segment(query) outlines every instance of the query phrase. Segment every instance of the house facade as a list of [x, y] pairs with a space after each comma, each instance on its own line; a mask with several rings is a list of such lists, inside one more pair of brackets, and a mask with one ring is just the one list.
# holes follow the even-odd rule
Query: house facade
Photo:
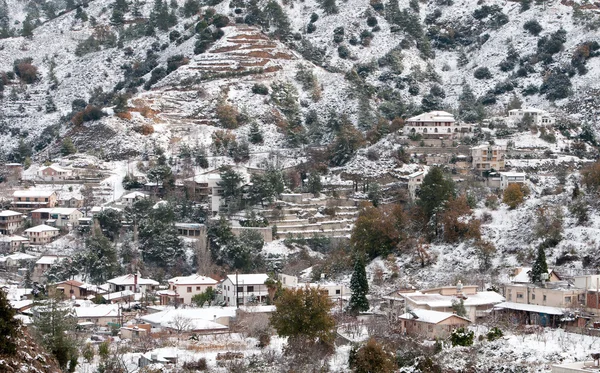
[[52, 166], [42, 167], [38, 170], [37, 174], [40, 179], [46, 181], [61, 181], [66, 180], [71, 178], [73, 173], [72, 170], [66, 169], [61, 167], [57, 165], [50, 165]]
[[414, 201], [416, 199], [418, 190], [420, 187], [426, 174], [426, 171], [419, 171], [414, 173], [413, 173], [406, 176], [408, 189], [410, 198]]
[[399, 318], [401, 331], [406, 334], [415, 337], [432, 340], [437, 339], [447, 339], [455, 329], [468, 326], [471, 322], [470, 320], [452, 313], [419, 309], [415, 309], [403, 314]]
[[75, 208], [62, 208], [44, 208], [31, 211], [31, 217], [33, 224], [45, 224], [57, 227], [65, 227], [69, 226], [73, 227], [79, 225], [79, 219], [83, 217], [83, 213]]
[[503, 190], [507, 188], [511, 184], [518, 184], [522, 185], [527, 183], [526, 173], [520, 172], [500, 172], [500, 189]]
[[335, 301], [336, 300], [342, 299], [350, 296], [351, 290], [346, 286], [342, 284], [333, 282], [327, 282], [311, 283], [299, 282], [297, 277], [289, 275], [283, 274], [278, 274], [278, 279], [281, 283], [283, 288], [294, 289], [304, 288], [306, 287], [317, 288], [324, 294], [328, 295], [328, 297]]
[[479, 145], [471, 148], [472, 164], [473, 169], [478, 172], [493, 170], [498, 171], [503, 171], [505, 168], [505, 155], [506, 147], [502, 145]]
[[0, 211], [0, 234], [9, 235], [13, 233], [21, 227], [23, 223], [23, 215], [22, 213], [10, 210]]
[[218, 283], [218, 281], [210, 277], [197, 275], [191, 275], [189, 276], [185, 276], [175, 277], [168, 280], [169, 288], [165, 291], [159, 291], [158, 293], [160, 297], [160, 303], [164, 305], [172, 303], [187, 304], [191, 304], [193, 297], [206, 291], [206, 289], [210, 287], [216, 290]]
[[45, 272], [49, 270], [53, 265], [60, 261], [65, 259], [65, 257], [54, 255], [44, 255], [37, 260], [35, 264], [34, 269], [32, 276], [32, 281], [40, 281], [42, 278]]
[[135, 293], [143, 293], [155, 291], [158, 287], [159, 283], [154, 280], [141, 278], [140, 274], [130, 274], [118, 277], [117, 277], [107, 281], [109, 285], [109, 293], [119, 292], [127, 290], [131, 291]]
[[59, 236], [59, 229], [54, 227], [43, 224], [30, 228], [25, 230], [24, 233], [29, 240], [30, 245], [40, 245], [47, 244], [53, 241], [57, 237]]
[[13, 194], [12, 208], [16, 211], [25, 213], [40, 208], [48, 208], [55, 207], [57, 203], [57, 192], [51, 191], [23, 190], [21, 191], [15, 191]]
[[10, 235], [8, 236], [0, 236], [0, 250], [8, 252], [14, 252], [29, 246], [29, 240], [28, 238], [16, 235]]
[[514, 109], [509, 111], [508, 120], [508, 124], [516, 125], [524, 120], [528, 117], [532, 124], [539, 126], [553, 125], [555, 122], [555, 118], [551, 116], [548, 112], [540, 109], [530, 108], [525, 108], [521, 109]]
[[452, 139], [461, 137], [465, 133], [470, 132], [470, 127], [459, 125], [455, 120], [454, 116], [450, 113], [442, 111], [431, 111], [433, 112], [424, 113], [414, 117], [407, 119], [403, 128], [403, 134], [408, 136], [415, 135], [419, 135], [425, 139]]
[[267, 274], [229, 274], [221, 284], [222, 296], [227, 305], [233, 306], [246, 304], [254, 301], [260, 303], [265, 302], [268, 296], [268, 289], [264, 282], [269, 278]]
[[150, 197], [149, 196], [149, 195], [139, 192], [135, 191], [122, 196], [123, 203], [129, 206], [130, 206], [138, 200], [146, 198]]

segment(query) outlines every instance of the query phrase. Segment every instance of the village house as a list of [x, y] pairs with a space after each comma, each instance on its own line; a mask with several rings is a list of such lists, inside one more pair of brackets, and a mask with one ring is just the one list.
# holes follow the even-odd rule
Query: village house
[[52, 166], [42, 167], [38, 170], [37, 174], [40, 179], [44, 181], [62, 181], [72, 178], [73, 170], [63, 168], [58, 165], [50, 165]]
[[505, 160], [504, 162], [506, 147], [503, 145], [493, 145], [485, 144], [477, 146], [471, 148], [472, 163], [472, 167], [476, 172], [480, 172], [493, 170], [498, 171], [503, 171], [505, 167]]
[[120, 328], [120, 338], [135, 341], [145, 337], [150, 334], [151, 330], [151, 324], [128, 324]]
[[514, 109], [509, 111], [508, 120], [508, 124], [512, 125], [516, 125], [521, 122], [525, 119], [530, 120], [532, 125], [541, 126], [554, 125], [555, 121], [555, 118], [551, 116], [548, 112], [540, 109], [530, 108], [524, 108], [522, 109]]
[[32, 280], [39, 282], [43, 277], [45, 272], [49, 270], [53, 265], [59, 261], [66, 259], [64, 256], [50, 255], [44, 255], [37, 260], [35, 264], [34, 269], [32, 276]]
[[55, 191], [33, 190], [22, 190], [13, 192], [13, 200], [12, 205], [14, 210], [25, 213], [39, 208], [48, 208], [55, 207], [57, 203], [57, 195]]
[[104, 300], [108, 303], [114, 304], [115, 303], [127, 303], [134, 302], [142, 298], [140, 293], [135, 293], [130, 290], [124, 290], [110, 293], [106, 293], [101, 295]]
[[105, 327], [113, 325], [119, 325], [121, 321], [121, 312], [118, 304], [94, 304], [88, 301], [81, 302], [78, 307], [73, 307], [73, 310], [77, 318], [79, 325], [85, 325], [89, 323], [93, 323], [93, 325]]
[[281, 283], [283, 288], [296, 289], [308, 287], [313, 288], [317, 288], [324, 294], [328, 295], [328, 297], [335, 301], [349, 297], [352, 291], [345, 285], [339, 283], [323, 281], [318, 283], [314, 283], [303, 282], [299, 281], [297, 277], [283, 274], [278, 274], [278, 279]]
[[74, 208], [78, 209], [83, 207], [84, 202], [83, 198], [72, 196], [66, 196], [63, 194], [58, 197], [58, 206], [68, 208]]
[[404, 177], [407, 181], [407, 185], [409, 193], [411, 200], [416, 200], [417, 194], [420, 187], [427, 172], [425, 170], [421, 171], [417, 171]]
[[40, 245], [47, 244], [53, 241], [57, 237], [59, 236], [59, 229], [54, 227], [43, 224], [41, 224], [25, 230], [24, 233], [28, 238], [31, 245]]
[[214, 333], [221, 333], [227, 331], [231, 320], [235, 318], [237, 314], [237, 307], [208, 307], [204, 308], [169, 308], [165, 310], [139, 317], [142, 322], [149, 323], [154, 328], [168, 329], [178, 332], [190, 332], [207, 334]]
[[11, 178], [14, 180], [22, 180], [23, 166], [21, 163], [6, 163], [5, 166], [9, 178]]
[[108, 280], [107, 282], [109, 285], [109, 290], [111, 293], [129, 290], [135, 293], [142, 293], [151, 292], [157, 289], [159, 283], [154, 280], [141, 278], [140, 274], [129, 274], [121, 276]]
[[455, 329], [468, 326], [471, 322], [468, 318], [459, 316], [453, 313], [443, 312], [421, 309], [413, 309], [399, 316], [401, 331], [406, 334], [412, 336], [431, 340], [448, 338]]
[[99, 293], [99, 289], [101, 293], [102, 292], [97, 286], [84, 283], [74, 280], [68, 280], [57, 283], [48, 286], [49, 292], [56, 291], [65, 295], [70, 298], [81, 299], [86, 299]]
[[580, 289], [584, 289], [585, 308], [589, 312], [597, 314], [600, 309], [600, 275], [588, 275], [584, 276], [576, 276], [573, 278], [574, 282], [574, 287]]
[[448, 112], [440, 111], [431, 111], [433, 112], [424, 113], [406, 120], [403, 129], [403, 134], [408, 136], [421, 135], [422, 138], [427, 139], [453, 139], [461, 137], [464, 133], [468, 133], [471, 131], [470, 126], [462, 126], [456, 122], [454, 116]]
[[269, 278], [267, 274], [229, 274], [221, 284], [222, 294], [223, 299], [227, 304], [232, 306], [241, 305], [254, 302], [259, 303], [264, 303], [268, 296], [268, 289], [264, 282]]
[[23, 214], [15, 211], [8, 210], [0, 211], [0, 234], [5, 235], [9, 235], [13, 233], [21, 227], [23, 223]]
[[30, 262], [36, 259], [34, 256], [24, 253], [19, 252], [4, 257], [0, 257], [0, 264], [7, 268], [17, 268]]
[[122, 200], [124, 204], [128, 206], [132, 206], [136, 201], [141, 200], [139, 199], [149, 198], [149, 195], [146, 194], [141, 192], [135, 191], [133, 192], [132, 192], [122, 196]]
[[511, 184], [518, 184], [522, 185], [527, 183], [526, 173], [522, 172], [499, 172], [500, 178], [500, 189], [503, 190], [507, 188]]
[[192, 298], [196, 295], [205, 292], [207, 288], [212, 287], [215, 291], [218, 284], [218, 281], [210, 277], [197, 275], [191, 275], [189, 276], [185, 276], [175, 277], [168, 280], [169, 287], [168, 290], [159, 291], [158, 293], [160, 297], [160, 304], [165, 305], [173, 303], [186, 304], [192, 304]]
[[22, 249], [29, 246], [29, 239], [18, 235], [10, 235], [8, 236], [0, 236], [0, 251], [7, 252], [11, 253]]
[[56, 208], [43, 208], [34, 210], [30, 213], [33, 224], [45, 224], [57, 227], [73, 227], [79, 225], [79, 219], [83, 217], [83, 213], [75, 208], [69, 208], [60, 207]]
[[[492, 291], [478, 291], [477, 285], [463, 285], [460, 281], [456, 286], [448, 286], [406, 293], [402, 292], [397, 294], [398, 297], [404, 299], [403, 307], [414, 310], [421, 309], [453, 313], [457, 304], [462, 302], [466, 312], [466, 317], [474, 323], [478, 317], [484, 317], [490, 314], [495, 305], [504, 301], [504, 297], [499, 293]], [[396, 305], [402, 305], [401, 301], [396, 303]]]

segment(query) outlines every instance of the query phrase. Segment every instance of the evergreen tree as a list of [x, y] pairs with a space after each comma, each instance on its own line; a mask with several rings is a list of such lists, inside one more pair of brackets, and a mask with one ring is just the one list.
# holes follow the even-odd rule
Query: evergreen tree
[[548, 269], [545, 252], [543, 246], [538, 246], [536, 259], [529, 274], [530, 281], [533, 283], [538, 283], [542, 282], [541, 274], [548, 274]]
[[23, 22], [22, 30], [21, 31], [21, 35], [24, 37], [31, 37], [33, 34], [34, 25], [33, 24], [29, 18], [26, 18]]
[[257, 122], [253, 121], [251, 124], [248, 138], [251, 143], [254, 144], [261, 144], [263, 141], [263, 135], [261, 131]]
[[455, 187], [454, 183], [450, 178], [446, 177], [440, 167], [432, 167], [424, 178], [419, 191], [418, 192], [419, 199], [418, 203], [423, 209], [428, 219], [432, 217], [438, 208], [441, 208], [448, 199], [455, 197]]
[[200, 5], [199, 1], [195, 0], [186, 0], [184, 4], [183, 11], [184, 16], [186, 17], [190, 17], [197, 14], [200, 10]]
[[124, 23], [124, 14], [122, 11], [115, 8], [112, 13], [111, 19], [111, 23], [114, 25], [123, 25]]
[[64, 157], [65, 156], [76, 153], [77, 151], [71, 139], [72, 138], [66, 137], [63, 141], [61, 145], [61, 153]]
[[141, 6], [140, 0], [134, 0], [134, 2], [132, 8], [132, 16], [136, 17], [134, 18], [138, 18], [142, 17]]
[[354, 270], [351, 279], [350, 287], [351, 291], [351, 296], [348, 307], [351, 312], [355, 313], [367, 311], [369, 308], [369, 303], [366, 296], [369, 288], [365, 267], [364, 258], [362, 253], [356, 253], [354, 261]]
[[52, 113], [57, 111], [57, 109], [52, 97], [53, 96], [48, 95], [46, 96], [46, 100], [45, 109], [46, 113]]
[[125, 0], [115, 0], [115, 2], [113, 5], [113, 10], [118, 10], [124, 13], [128, 12], [129, 8], [129, 5], [127, 1]]
[[291, 29], [290, 22], [285, 12], [281, 6], [275, 1], [271, 0], [266, 6], [264, 10], [264, 16], [269, 25], [274, 27], [273, 35], [277, 38], [281, 40], [287, 40], [291, 35]]
[[17, 350], [17, 338], [20, 333], [19, 331], [21, 324], [19, 320], [14, 317], [16, 313], [14, 309], [10, 304], [4, 291], [0, 289], [0, 355], [4, 356], [7, 355], [14, 355]]
[[318, 0], [318, 2], [323, 10], [326, 14], [337, 14], [338, 12], [339, 11], [335, 0]]
[[106, 281], [117, 276], [120, 269], [118, 259], [117, 250], [108, 238], [106, 238], [98, 228], [90, 238], [88, 238], [86, 243], [87, 249], [84, 256], [85, 264], [87, 268], [86, 272], [88, 273], [90, 282], [94, 284], [101, 284], [106, 283]]

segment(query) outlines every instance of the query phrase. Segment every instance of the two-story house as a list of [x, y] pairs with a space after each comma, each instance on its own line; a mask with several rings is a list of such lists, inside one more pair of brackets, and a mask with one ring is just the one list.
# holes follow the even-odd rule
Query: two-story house
[[141, 192], [135, 191], [129, 193], [122, 196], [122, 200], [126, 205], [131, 206], [138, 200], [146, 198], [149, 198], [149, 195]]
[[64, 260], [65, 258], [64, 256], [52, 255], [44, 255], [37, 260], [35, 264], [34, 269], [32, 276], [32, 281], [40, 281], [46, 271], [47, 271], [54, 265], [58, 262]]
[[529, 120], [531, 124], [539, 126], [553, 125], [555, 122], [555, 118], [546, 111], [544, 110], [533, 108], [524, 108], [520, 109], [514, 109], [509, 111], [508, 120], [508, 124], [516, 125], [524, 120]]
[[493, 170], [498, 171], [503, 171], [505, 168], [505, 157], [506, 147], [503, 145], [493, 145], [486, 144], [477, 146], [471, 148], [472, 163], [472, 167], [475, 171], [480, 172]]
[[110, 285], [109, 292], [112, 293], [119, 292], [128, 290], [137, 293], [143, 293], [155, 291], [158, 287], [159, 283], [155, 280], [142, 278], [139, 274], [129, 274], [121, 276], [109, 280], [106, 282]]
[[58, 165], [51, 165], [46, 167], [42, 167], [38, 170], [37, 174], [40, 179], [46, 181], [61, 181], [66, 180], [71, 178], [73, 173], [72, 170], [63, 168]]
[[425, 139], [452, 139], [461, 137], [463, 134], [471, 131], [471, 127], [461, 125], [457, 122], [452, 114], [444, 111], [431, 111], [433, 112], [424, 113], [407, 119], [403, 128], [403, 134], [408, 136], [415, 135], [419, 135]]
[[13, 233], [21, 227], [23, 223], [23, 214], [15, 211], [8, 210], [0, 211], [0, 234], [9, 235]]
[[10, 235], [6, 236], [2, 235], [4, 236], [0, 236], [0, 250], [10, 252], [14, 252], [29, 246], [29, 240], [28, 238], [16, 235]]
[[40, 245], [47, 244], [53, 241], [57, 237], [59, 236], [59, 229], [54, 227], [43, 224], [41, 224], [25, 230], [24, 233], [29, 240], [30, 245]]
[[79, 219], [83, 217], [83, 213], [75, 208], [63, 208], [60, 207], [56, 208], [44, 208], [31, 211], [31, 217], [33, 224], [45, 224], [58, 227], [66, 227], [68, 226], [73, 227], [79, 225]]
[[243, 305], [254, 302], [261, 303], [265, 302], [269, 294], [267, 286], [265, 282], [269, 278], [267, 274], [229, 274], [221, 284], [223, 300], [230, 306]]
[[168, 280], [169, 288], [165, 291], [159, 291], [158, 293], [160, 297], [160, 303], [164, 305], [172, 303], [187, 304], [191, 304], [193, 297], [206, 291], [206, 289], [210, 287], [216, 290], [216, 288], [219, 282], [216, 280], [210, 277], [198, 275], [192, 275], [188, 276], [181, 276], [172, 278]]
[[48, 208], [55, 207], [57, 203], [57, 195], [55, 191], [33, 190], [22, 190], [13, 192], [13, 198], [12, 205], [14, 210], [25, 213], [39, 208]]

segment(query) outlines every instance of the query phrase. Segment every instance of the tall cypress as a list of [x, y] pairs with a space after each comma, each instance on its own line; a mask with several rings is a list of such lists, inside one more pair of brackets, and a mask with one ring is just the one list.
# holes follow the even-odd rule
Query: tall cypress
[[369, 287], [365, 268], [364, 257], [361, 253], [356, 253], [354, 261], [354, 270], [351, 279], [350, 287], [351, 289], [351, 296], [349, 304], [349, 310], [354, 313], [363, 312], [369, 310], [369, 303], [366, 296], [368, 292]]
[[548, 268], [545, 255], [544, 248], [540, 245], [538, 248], [536, 259], [531, 270], [529, 274], [530, 280], [533, 283], [540, 283], [542, 280], [541, 275], [548, 272]]

